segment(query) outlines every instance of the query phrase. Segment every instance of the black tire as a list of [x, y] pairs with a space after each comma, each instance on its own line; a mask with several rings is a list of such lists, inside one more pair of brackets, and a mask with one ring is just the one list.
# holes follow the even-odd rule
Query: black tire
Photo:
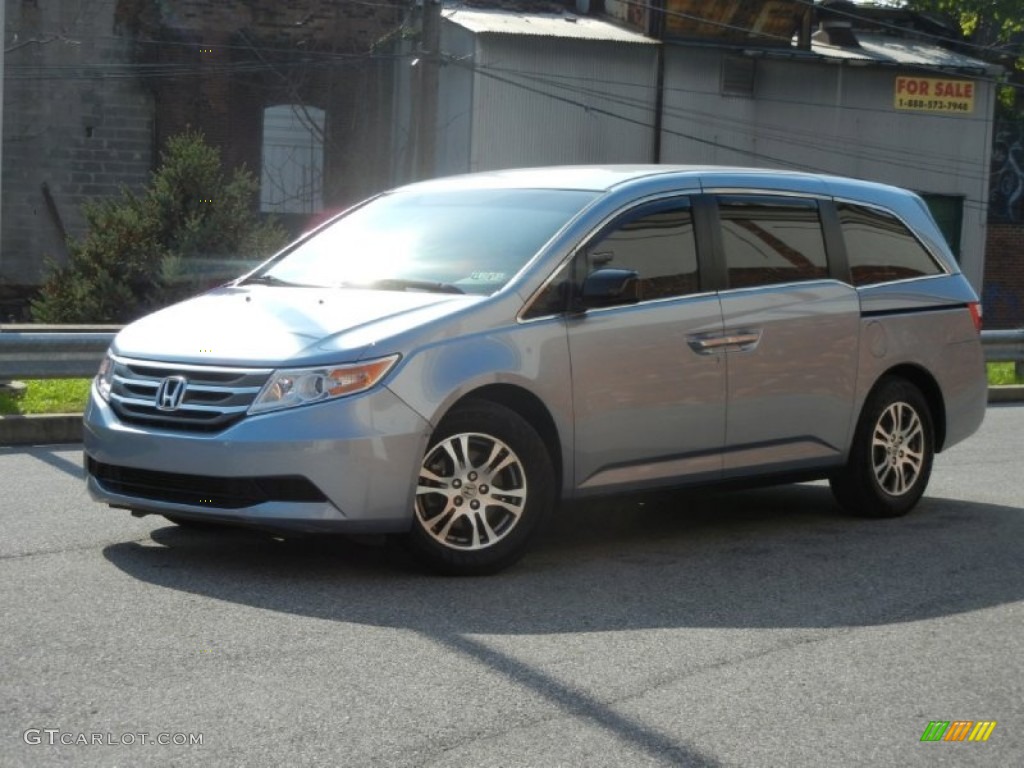
[[832, 492], [842, 508], [850, 514], [864, 517], [887, 518], [904, 515], [915, 506], [925, 491], [930, 476], [934, 454], [934, 428], [930, 407], [919, 389], [907, 380], [896, 377], [886, 377], [879, 382], [866, 401], [857, 426], [847, 465], [830, 479]]
[[514, 411], [499, 404], [476, 400], [460, 406], [445, 418], [432, 436], [421, 466], [413, 513], [413, 527], [404, 539], [421, 562], [435, 571], [451, 575], [479, 575], [497, 572], [517, 562], [526, 552], [531, 539], [551, 512], [555, 501], [555, 475], [547, 448], [534, 428]]

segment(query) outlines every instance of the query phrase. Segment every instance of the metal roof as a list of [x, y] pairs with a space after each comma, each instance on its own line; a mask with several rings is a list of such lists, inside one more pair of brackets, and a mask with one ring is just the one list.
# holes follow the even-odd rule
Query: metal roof
[[612, 42], [648, 44], [659, 44], [656, 40], [593, 17], [564, 14], [519, 13], [515, 12], [446, 6], [442, 12], [444, 18], [476, 34], [499, 34], [533, 36]]
[[[568, 14], [534, 13], [446, 5], [442, 12], [444, 18], [476, 34], [514, 35], [659, 45], [660, 41], [594, 17]], [[811, 54], [829, 60], [845, 61], [856, 64], [908, 67], [981, 75], [999, 75], [1003, 70], [999, 66], [955, 52], [946, 48], [911, 38], [879, 34], [857, 29], [855, 35], [861, 46], [856, 48], [832, 45], [812, 40]], [[793, 47], [755, 49], [771, 56], [807, 57], [808, 52]], [[685, 44], [698, 41], [676, 41]]]
[[1002, 72], [1002, 68], [997, 65], [969, 57], [939, 46], [908, 38], [869, 33], [858, 29], [854, 32], [860, 48], [830, 45], [815, 41], [812, 42], [812, 52], [825, 58], [859, 63], [933, 69], [966, 73], [995, 75]]

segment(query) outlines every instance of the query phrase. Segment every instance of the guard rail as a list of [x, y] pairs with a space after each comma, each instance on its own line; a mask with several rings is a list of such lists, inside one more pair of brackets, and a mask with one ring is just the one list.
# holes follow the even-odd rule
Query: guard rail
[[[16, 379], [84, 378], [93, 376], [105, 351], [121, 326], [86, 326], [0, 325], [0, 381]], [[1018, 377], [1024, 374], [1024, 329], [983, 331], [981, 336], [987, 362], [1015, 362]]]

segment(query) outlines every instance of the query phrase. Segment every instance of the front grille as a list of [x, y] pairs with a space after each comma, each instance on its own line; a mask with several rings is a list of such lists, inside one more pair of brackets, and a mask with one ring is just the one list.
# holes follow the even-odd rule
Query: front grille
[[[216, 431], [221, 430], [242, 419], [271, 373], [269, 369], [224, 368], [157, 363], [115, 358], [110, 403], [120, 419], [128, 423], [159, 426], [166, 428], [196, 431]], [[161, 410], [156, 403], [157, 392], [161, 382], [170, 377], [182, 377], [186, 380], [184, 397], [174, 410]]]
[[239, 509], [266, 502], [325, 502], [327, 497], [311, 482], [302, 476], [282, 476], [229, 478], [182, 474], [132, 468], [101, 463], [90, 457], [86, 457], [86, 470], [96, 478], [105, 489], [111, 492], [135, 498], [224, 509]]

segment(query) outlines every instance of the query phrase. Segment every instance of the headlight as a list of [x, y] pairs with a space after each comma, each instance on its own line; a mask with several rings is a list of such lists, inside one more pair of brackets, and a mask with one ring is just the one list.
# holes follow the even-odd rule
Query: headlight
[[109, 402], [109, 397], [111, 390], [114, 374], [114, 362], [112, 357], [108, 351], [101, 363], [95, 378], [96, 389], [102, 399]]
[[296, 369], [283, 369], [275, 371], [264, 386], [249, 410], [250, 414], [260, 413], [314, 403], [346, 396], [367, 390], [381, 380], [399, 359], [399, 354], [380, 359], [349, 365]]

